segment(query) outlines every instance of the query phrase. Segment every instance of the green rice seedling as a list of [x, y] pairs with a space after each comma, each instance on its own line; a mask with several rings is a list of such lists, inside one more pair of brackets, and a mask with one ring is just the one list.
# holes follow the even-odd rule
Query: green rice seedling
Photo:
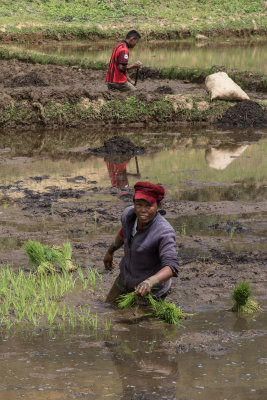
[[185, 236], [186, 236], [186, 224], [183, 224], [182, 229], [182, 235]]
[[[181, 319], [185, 318], [187, 314], [185, 313], [178, 307], [173, 303], [168, 302], [160, 299], [154, 299], [152, 295], [150, 294], [144, 297], [151, 304], [152, 310], [153, 315], [157, 318], [165, 321], [171, 324], [179, 324]], [[120, 295], [118, 299], [118, 306], [121, 308], [128, 308], [138, 303], [138, 297], [135, 292], [131, 292], [126, 294]]]
[[232, 296], [232, 297], [234, 301], [235, 302], [233, 308], [232, 306], [232, 311], [237, 312], [253, 313], [254, 312], [261, 311], [261, 308], [257, 302], [250, 299], [252, 292], [250, 285], [246, 282], [242, 282], [237, 285], [237, 287], [233, 289]]
[[104, 327], [105, 331], [109, 332], [110, 331], [112, 322], [110, 318], [105, 318], [104, 323]]
[[129, 293], [123, 294], [119, 296], [117, 300], [119, 309], [120, 308], [129, 308], [136, 304], [138, 299], [137, 294], [136, 296], [135, 292], [131, 292]]
[[185, 318], [186, 314], [178, 307], [173, 303], [164, 300], [164, 301], [160, 299], [156, 300], [149, 294], [147, 297], [152, 307], [152, 309], [154, 316], [161, 320], [165, 321], [170, 324], [176, 324], [174, 325], [180, 324], [180, 320]]
[[94, 226], [96, 230], [97, 224], [97, 214], [95, 210], [94, 213]]
[[8, 205], [7, 201], [4, 201], [3, 205], [3, 209], [6, 210], [7, 210], [8, 206]]
[[50, 207], [50, 212], [51, 216], [54, 216], [54, 211], [52, 203]]
[[73, 310], [69, 307], [68, 310], [68, 319], [69, 325], [73, 328], [75, 328], [76, 327], [77, 319], [75, 314]]
[[61, 252], [61, 256], [59, 260], [60, 265], [62, 269], [68, 272], [71, 272], [76, 270], [78, 268], [71, 263], [72, 253], [72, 248], [70, 243], [68, 241], [67, 243], [63, 243]]
[[90, 321], [91, 326], [95, 329], [97, 329], [98, 325], [98, 318], [97, 313], [93, 316], [91, 316]]
[[37, 270], [38, 274], [45, 274], [52, 273], [57, 271], [53, 264], [52, 263], [48, 261], [44, 261], [38, 266]]
[[56, 308], [56, 303], [52, 303], [51, 302], [50, 307], [47, 317], [47, 320], [49, 325], [53, 325], [56, 318], [59, 313], [59, 310], [57, 306]]
[[25, 243], [24, 248], [28, 255], [31, 261], [37, 264], [38, 265], [42, 264], [42, 263], [47, 261], [45, 254], [45, 251], [43, 246], [37, 241], [35, 241], [29, 240]]
[[87, 288], [88, 284], [88, 279], [85, 279], [85, 277], [81, 268], [79, 267], [77, 271], [78, 273], [79, 280], [81, 281], [83, 289], [84, 291]]
[[102, 275], [98, 273], [99, 272], [95, 269], [91, 269], [91, 267], [88, 271], [88, 280], [90, 283], [90, 285], [93, 289], [96, 285], [96, 278], [100, 278], [98, 279], [102, 280]]
[[231, 229], [229, 233], [230, 240], [232, 240], [232, 239], [234, 235], [235, 229], [237, 229], [233, 226], [232, 228], [231, 226]]

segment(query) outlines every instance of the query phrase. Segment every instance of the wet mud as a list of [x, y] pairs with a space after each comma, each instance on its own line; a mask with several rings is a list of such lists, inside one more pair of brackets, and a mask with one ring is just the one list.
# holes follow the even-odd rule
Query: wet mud
[[[0, 60], [0, 67], [1, 72], [0, 81], [0, 127], [14, 129], [33, 129], [44, 126], [53, 128], [64, 127], [82, 127], [100, 124], [105, 126], [122, 124], [157, 125], [165, 123], [176, 124], [182, 121], [211, 123], [217, 121], [232, 104], [221, 101], [211, 103], [202, 83], [191, 81], [177, 77], [170, 79], [162, 77], [158, 73], [153, 75], [153, 71], [149, 68], [150, 74], [144, 69], [137, 86], [137, 91], [133, 94], [108, 91], [104, 82], [105, 76], [105, 71], [97, 71], [86, 69], [82, 69], [77, 66], [62, 66], [30, 64], [13, 60]], [[266, 100], [266, 94], [262, 92], [256, 92], [256, 85], [252, 86], [249, 94], [252, 100]]]
[[[85, 146], [77, 153], [71, 147], [63, 152], [55, 149], [65, 137], [59, 136], [59, 143], [51, 145], [54, 151], [35, 152], [30, 146], [38, 148], [37, 142], [15, 146], [16, 150], [4, 146], [7, 141], [2, 139], [2, 149], [0, 153], [1, 168], [10, 167], [25, 170], [25, 176], [15, 173], [2, 179], [0, 186], [0, 265], [10, 264], [16, 267], [22, 266], [29, 268], [28, 260], [21, 246], [29, 238], [52, 244], [68, 240], [72, 243], [74, 258], [83, 268], [96, 268], [103, 276], [103, 280], [97, 291], [71, 297], [73, 305], [91, 304], [92, 308], [105, 307], [105, 298], [117, 274], [118, 269], [112, 273], [105, 270], [102, 261], [108, 247], [119, 229], [121, 212], [132, 203], [133, 187], [125, 179], [124, 170], [120, 172], [121, 179], [104, 185], [102, 179], [103, 172], [99, 170], [99, 164], [91, 168], [98, 160], [102, 161], [107, 177], [114, 178], [114, 170], [111, 174], [110, 164], [128, 163], [132, 157], [136, 171], [130, 174], [134, 180], [147, 179], [146, 171], [142, 171], [136, 160], [134, 151], [144, 148], [148, 151], [142, 157], [157, 158], [156, 150], [148, 143], [153, 133], [149, 132], [132, 141], [121, 134], [113, 135], [110, 140], [100, 141], [96, 156], [86, 151], [93, 146]], [[233, 189], [237, 183], [223, 183], [219, 189], [225, 188], [225, 193], [211, 195], [200, 181], [193, 179], [198, 170], [192, 167], [185, 173], [193, 178], [184, 182], [189, 187], [183, 193], [171, 192], [171, 185], [166, 185], [168, 195], [163, 204], [164, 216], [172, 223], [177, 233], [177, 245], [180, 267], [179, 277], [173, 280], [173, 286], [168, 298], [190, 313], [201, 313], [208, 310], [231, 310], [231, 289], [241, 281], [248, 281], [251, 285], [258, 303], [266, 303], [267, 255], [265, 247], [267, 223], [266, 219], [267, 209], [265, 181], [260, 179], [256, 182], [257, 196], [248, 190], [247, 197], [242, 198], [238, 187], [239, 196], [226, 196], [226, 189]], [[176, 340], [166, 341], [166, 349], [176, 354], [191, 352], [204, 352], [214, 356], [224, 354], [239, 340], [258, 338], [267, 333], [261, 329], [248, 331], [239, 335], [223, 329], [210, 329], [205, 331], [181, 335]], [[221, 171], [238, 157], [242, 157], [249, 143], [249, 135], [245, 136], [246, 142], [239, 140], [235, 145], [219, 146], [221, 134], [209, 142], [208, 137], [198, 137], [196, 146], [202, 146], [207, 150], [216, 149], [217, 162], [220, 153], [231, 158], [223, 165], [215, 165], [215, 159], [208, 158], [209, 167]], [[178, 146], [184, 153], [188, 147], [192, 153], [195, 149], [188, 138], [172, 133], [169, 147]], [[63, 163], [57, 178], [47, 167], [48, 163], [59, 162], [62, 158], [72, 162], [68, 168]], [[135, 324], [138, 319], [133, 313], [122, 317]], [[41, 167], [42, 173], [36, 173], [35, 162], [45, 163]], [[122, 249], [114, 255], [117, 266], [122, 255]], [[117, 154], [123, 148], [132, 150], [133, 154]], [[241, 248], [234, 247], [243, 237], [247, 240]], [[159, 142], [164, 142], [164, 135], [154, 132]], [[257, 142], [262, 135], [250, 137], [252, 143]], [[172, 171], [168, 165], [167, 172], [170, 176]], [[209, 186], [220, 186], [213, 181]], [[53, 135], [46, 140], [49, 144]], [[43, 142], [41, 135], [37, 141]], [[92, 164], [87, 164], [93, 156]], [[194, 191], [199, 193], [194, 197]]]

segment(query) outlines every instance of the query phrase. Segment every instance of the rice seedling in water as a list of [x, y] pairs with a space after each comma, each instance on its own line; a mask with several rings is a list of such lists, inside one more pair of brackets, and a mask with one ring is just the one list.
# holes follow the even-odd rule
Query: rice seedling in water
[[112, 322], [110, 318], [105, 318], [104, 323], [104, 327], [105, 331], [109, 332], [111, 328], [111, 324]]
[[100, 274], [99, 273], [96, 269], [92, 269], [90, 268], [88, 272], [88, 279], [92, 288], [94, 288], [96, 285], [96, 278], [100, 278], [98, 279], [102, 280], [102, 275]]
[[119, 309], [120, 308], [129, 308], [136, 304], [138, 299], [138, 296], [134, 293], [136, 292], [131, 292], [129, 293], [123, 294], [119, 296], [117, 300]]
[[3, 209], [6, 210], [7, 210], [8, 206], [8, 204], [6, 200], [3, 205]]
[[[181, 319], [185, 318], [187, 314], [174, 304], [164, 300], [152, 298], [154, 297], [150, 294], [144, 297], [151, 305], [153, 315], [157, 318], [165, 321], [170, 324], [179, 324]], [[139, 296], [134, 293], [136, 292], [133, 292], [121, 295], [120, 295], [118, 299], [118, 306], [121, 308], [128, 308], [138, 303]]]
[[152, 296], [153, 295], [148, 294], [150, 295], [146, 296], [150, 302], [154, 316], [161, 320], [165, 321], [170, 324], [174, 324], [176, 325], [180, 323], [180, 320], [185, 318], [186, 314], [178, 307], [173, 303], [160, 299], [155, 300]]
[[97, 329], [98, 325], [98, 321], [97, 312], [96, 314], [92, 316], [90, 320], [91, 326], [95, 329]]
[[235, 229], [237, 229], [233, 226], [230, 231], [229, 233], [230, 239], [231, 241], [234, 235]]
[[252, 292], [250, 285], [246, 282], [242, 282], [237, 285], [237, 286], [233, 291], [232, 293], [232, 297], [235, 302], [233, 308], [232, 306], [232, 311], [237, 312], [253, 313], [261, 310], [261, 308], [257, 302], [250, 299]]

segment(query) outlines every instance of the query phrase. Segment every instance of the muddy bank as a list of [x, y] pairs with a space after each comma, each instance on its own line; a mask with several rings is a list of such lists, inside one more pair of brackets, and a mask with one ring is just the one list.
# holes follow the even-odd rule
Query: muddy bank
[[[148, 79], [138, 84], [137, 91], [131, 96], [124, 93], [112, 93], [108, 91], [104, 83], [105, 71], [82, 70], [76, 67], [64, 67], [49, 65], [35, 65], [19, 62], [15, 60], [9, 61], [1, 60], [0, 65], [1, 70], [0, 85], [1, 98], [0, 103], [0, 127], [19, 128], [31, 128], [43, 126], [49, 127], [72, 126], [82, 126], [100, 124], [139, 124], [143, 126], [148, 124], [175, 123], [182, 121], [191, 122], [199, 121], [210, 123], [217, 121], [230, 106], [230, 102], [220, 101], [211, 102], [202, 85], [189, 83], [175, 79], [168, 79], [163, 81], [159, 79]], [[173, 94], [165, 94], [167, 84]], [[255, 97], [252, 92], [251, 98]]]

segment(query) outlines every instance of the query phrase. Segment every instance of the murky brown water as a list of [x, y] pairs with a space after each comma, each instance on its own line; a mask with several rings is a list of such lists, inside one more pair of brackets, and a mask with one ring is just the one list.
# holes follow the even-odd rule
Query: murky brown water
[[[132, 186], [139, 179], [165, 183], [168, 197], [185, 201], [200, 201], [206, 203], [232, 201], [232, 208], [198, 215], [193, 208], [171, 221], [177, 232], [188, 239], [189, 246], [179, 248], [181, 259], [201, 254], [191, 237], [208, 240], [214, 238], [238, 253], [241, 249], [264, 250], [267, 227], [266, 212], [247, 211], [256, 203], [260, 204], [266, 200], [267, 174], [267, 151], [266, 128], [252, 131], [226, 130], [197, 127], [161, 131], [138, 130], [126, 132], [127, 136], [137, 144], [145, 145], [150, 149], [149, 153], [124, 160], [114, 160], [85, 154], [80, 148], [101, 145], [103, 138], [100, 133], [91, 131], [37, 132], [33, 135], [0, 133], [0, 224], [4, 234], [0, 239], [0, 258], [14, 249], [18, 250], [14, 264], [25, 259], [20, 248], [25, 238], [22, 233], [57, 236], [62, 239], [68, 238], [74, 243], [115, 233], [117, 227], [98, 224], [96, 231], [86, 234], [79, 222], [75, 225], [72, 221], [57, 222], [52, 217], [20, 219], [16, 200], [29, 192], [50, 193], [53, 188], [91, 190], [79, 198], [79, 202], [110, 200], [110, 205], [122, 201], [111, 195], [94, 192], [95, 187], [122, 189], [127, 185]], [[40, 330], [3, 333], [0, 340], [0, 400], [26, 399], [57, 400], [86, 398], [91, 399], [156, 400], [160, 399], [183, 400], [265, 400], [267, 395], [267, 366], [266, 305], [263, 301], [264, 313], [246, 318], [227, 311], [231, 306], [229, 299], [222, 299], [223, 307], [216, 313], [212, 304], [206, 304], [206, 308], [184, 322], [184, 327], [172, 327], [140, 315], [134, 311], [117, 312], [102, 302], [96, 302], [94, 309], [100, 320], [109, 317], [112, 322], [110, 330], [83, 331], [77, 328], [74, 332]], [[203, 352], [201, 335], [222, 330], [231, 334], [231, 341], [222, 335], [218, 348]], [[181, 354], [173, 343], [183, 335], [192, 340]], [[111, 175], [107, 162], [117, 165], [126, 163], [126, 173]], [[245, 201], [247, 205], [246, 213], [239, 208], [239, 201]], [[193, 339], [195, 333], [200, 339], [197, 347]], [[106, 132], [105, 138], [122, 132]], [[10, 237], [5, 236], [5, 226], [12, 233]], [[64, 198], [59, 198], [58, 203], [65, 203]]]
[[[248, 321], [225, 310], [217, 313], [205, 312], [186, 321], [183, 327], [171, 327], [157, 323], [132, 321], [130, 325], [123, 320], [123, 312], [109, 311], [114, 323], [110, 332], [84, 332], [77, 330], [73, 332], [58, 332], [38, 331], [26, 332], [22, 335], [5, 335], [0, 342], [0, 370], [1, 374], [0, 399], [10, 400], [23, 398], [30, 399], [47, 399], [52, 400], [88, 398], [101, 400], [106, 398], [127, 400], [134, 399], [183, 399], [224, 400], [265, 400], [267, 393], [267, 337], [243, 340], [238, 338], [230, 345], [226, 343], [229, 350], [226, 354], [209, 356], [202, 353], [190, 352], [181, 355], [162, 347], [162, 343], [177, 339], [184, 333], [203, 332], [223, 329], [234, 334], [250, 329], [266, 328], [266, 318], [264, 314]], [[226, 345], [222, 339], [221, 344]]]
[[[243, 42], [234, 41], [229, 39], [223, 42], [205, 41], [195, 43], [176, 41], [178, 42], [140, 42], [136, 48], [131, 51], [131, 60], [140, 59], [145, 66], [156, 67], [170, 67], [174, 66], [193, 67], [208, 68], [214, 65], [222, 65], [228, 68], [236, 68], [242, 70], [249, 70], [263, 73], [267, 73], [267, 53], [266, 42], [263, 41]], [[115, 42], [99, 42], [95, 43], [82, 41], [80, 42], [65, 42], [37, 44], [39, 46], [29, 45], [25, 48], [46, 54], [55, 54], [68, 57], [80, 58], [82, 60], [108, 62], [110, 58]]]

